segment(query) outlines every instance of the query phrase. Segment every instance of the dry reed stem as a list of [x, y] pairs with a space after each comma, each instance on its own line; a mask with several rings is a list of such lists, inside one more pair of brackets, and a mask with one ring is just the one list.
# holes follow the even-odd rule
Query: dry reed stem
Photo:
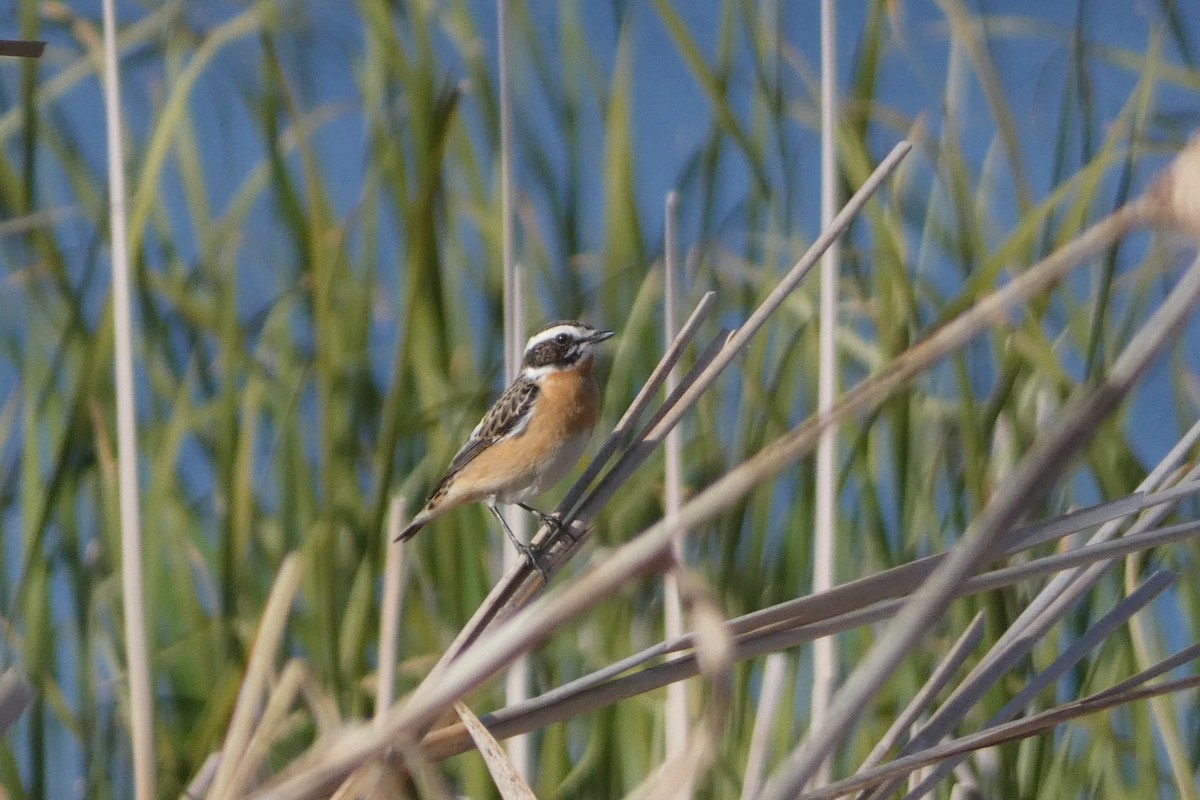
[[[513, 156], [514, 152], [509, 48], [508, 0], [496, 0], [496, 27], [499, 93], [500, 163], [501, 202], [500, 207], [503, 274], [504, 342], [505, 380], [509, 384], [518, 376], [522, 365], [525, 322], [523, 290], [523, 273], [516, 259], [516, 218], [513, 201], [514, 181]], [[522, 657], [512, 664], [505, 679], [506, 702], [519, 702], [529, 697], [529, 663]], [[529, 742], [521, 736], [508, 742], [509, 753], [519, 774], [527, 778], [530, 773], [531, 756]], [[503, 512], [509, 528], [522, 543], [529, 539], [529, 521], [526, 513], [514, 504]], [[507, 574], [524, 558], [501, 541], [501, 574]]]
[[503, 800], [537, 800], [517, 766], [499, 743], [481, 723], [475, 715], [462, 701], [455, 703], [454, 708], [482, 757], [493, 780]]
[[112, 272], [112, 309], [115, 337], [114, 370], [117, 410], [121, 548], [121, 580], [127, 666], [129, 683], [135, 794], [138, 800], [152, 800], [156, 794], [156, 765], [154, 745], [154, 714], [142, 566], [142, 535], [140, 516], [137, 431], [133, 358], [133, 327], [123, 147], [121, 120], [120, 78], [114, 0], [103, 0], [103, 71]]
[[[667, 193], [664, 204], [663, 319], [664, 347], [668, 349], [676, 333], [676, 319], [678, 260], [678, 237], [677, 230], [678, 194], [672, 191]], [[682, 755], [689, 745], [689, 728], [686, 685], [681, 682], [668, 687], [664, 713], [664, 736], [667, 761]], [[682, 503], [682, 442], [679, 428], [674, 428], [667, 436], [664, 449], [663, 509], [668, 519], [674, 517]], [[664, 574], [664, 630], [668, 638], [683, 635], [682, 602], [675, 569]], [[673, 542], [672, 553], [677, 563], [684, 566], [683, 535], [680, 531]], [[679, 386], [678, 367], [668, 371], [665, 390], [669, 397]], [[693, 791], [690, 784], [677, 793], [682, 797], [690, 797]]]
[[[837, 197], [837, 153], [835, 133], [838, 114], [837, 96], [836, 7], [833, 0], [820, 0], [821, 65], [821, 225], [828, 225], [833, 218]], [[817, 592], [832, 588], [836, 581], [834, 536], [837, 521], [836, 482], [836, 447], [838, 427], [832, 424], [822, 431], [816, 450], [813, 543], [812, 591]], [[840, 246], [835, 241], [822, 257], [819, 308], [818, 356], [819, 360], [817, 409], [819, 414], [827, 414], [834, 405], [839, 374], [835, 342], [840, 264]], [[813, 682], [810, 694], [810, 719], [813, 726], [822, 726], [835, 686], [838, 661], [835, 639], [820, 639], [813, 646]], [[816, 777], [816, 784], [828, 783], [831, 763], [826, 759]]]
[[[778, 605], [800, 607], [790, 618], [775, 613], [772, 625], [754, 626], [749, 620], [762, 612], [756, 612], [729, 621], [728, 625], [734, 636], [736, 661], [742, 661], [803, 644], [824, 636], [883, 621], [898, 612], [911, 588], [906, 582], [894, 585], [895, 598], [860, 603], [853, 595], [843, 598], [837, 608], [831, 608], [826, 598], [814, 596]], [[497, 737], [533, 730], [583, 714], [699, 674], [694, 655], [688, 652], [679, 658], [600, 683], [581, 679], [582, 688], [567, 693], [557, 689], [514, 708], [503, 709], [481, 718]], [[1200, 534], [1200, 520], [1063, 552], [974, 576], [959, 588], [953, 599], [990, 591], [1091, 563], [1120, 557], [1129, 553], [1173, 544]], [[450, 725], [431, 733], [422, 742], [432, 759], [442, 759], [469, 749], [469, 743], [462, 730]], [[658, 656], [671, 651], [662, 645], [651, 649]], [[644, 654], [626, 661], [644, 661]], [[763, 611], [778, 611], [778, 606]]]
[[751, 800], [760, 790], [766, 766], [767, 751], [771, 744], [771, 729], [781, 699], [786, 668], [786, 657], [781, 651], [767, 655], [763, 670], [758, 700], [747, 758], [742, 778], [741, 800]]
[[1187, 663], [1200, 657], [1200, 642], [1191, 645], [1150, 667], [1094, 695], [1097, 698], [1104, 698], [1111, 694], [1119, 694], [1136, 688]]
[[385, 559], [377, 673], [375, 719], [381, 721], [384, 711], [391, 706], [394, 694], [395, 676], [399, 644], [398, 640], [406, 562], [405, 558], [404, 543], [397, 539], [406, 521], [406, 500], [398, 495], [390, 500], [385, 535]]
[[[1168, 588], [1178, 577], [1173, 573], [1161, 570], [1152, 575], [1112, 609], [1083, 632], [1048, 666], [1039, 672], [982, 725], [983, 730], [1006, 722], [1020, 713], [1041, 693], [1127, 622], [1137, 612]], [[907, 800], [915, 800], [928, 792], [959, 763], [960, 758], [951, 758], [937, 764], [908, 794]], [[1008, 674], [1026, 654], [1013, 653], [1011, 658], [996, 662], [1004, 669], [999, 675]], [[1064, 615], [1056, 615], [1056, 620], [1061, 621]]]
[[1115, 693], [1109, 690], [1009, 723], [970, 735], [947, 741], [915, 754], [898, 759], [875, 769], [859, 773], [816, 790], [797, 796], [798, 800], [830, 800], [873, 787], [885, 781], [900, 778], [912, 771], [951, 758], [1002, 744], [1043, 734], [1064, 723], [1079, 718], [1142, 700], [1200, 687], [1200, 676], [1191, 676], [1150, 687]]
[[304, 663], [297, 659], [291, 659], [283, 669], [275, 686], [271, 692], [261, 717], [240, 758], [233, 759], [235, 764], [225, 794], [230, 797], [240, 797], [244, 795], [254, 775], [261, 767], [275, 741], [277, 732], [298, 695], [304, 678]]
[[221, 760], [221, 751], [215, 751], [208, 755], [182, 794], [180, 800], [197, 800], [205, 795], [211, 785]]
[[1180, 332], [1200, 295], [1200, 259], [1189, 268], [1156, 311], [1122, 351], [1103, 380], [1074, 394], [1050, 431], [1038, 439], [969, 528], [941, 566], [907, 603], [905, 608], [838, 691], [825, 727], [815, 736], [806, 737], [764, 789], [763, 800], [782, 800], [796, 795], [841, 740], [856, 717], [927, 628], [928, 622], [940, 613], [958, 585], [966, 579], [996, 540], [1021, 517], [1031, 497], [1039, 496], [1051, 476], [1064, 467], [1103, 419], [1108, 416], [1136, 383], [1160, 350]]
[[242, 685], [240, 689], [222, 748], [222, 757], [208, 797], [215, 799], [235, 797], [232, 781], [239, 761], [244, 757], [253, 729], [255, 717], [271, 672], [271, 666], [282, 640], [289, 611], [303, 573], [297, 553], [290, 553], [281, 564], [263, 612]]
[[[963, 682], [901, 751], [902, 755], [930, 746], [951, 731], [993, 682], [990, 676], [995, 661], [1006, 658], [1013, 648], [1025, 651], [1024, 642], [1040, 636], [1042, 631], [1055, 623], [1061, 611], [1076, 604], [1115, 563], [1119, 555], [1068, 570], [1058, 575], [1029, 602], [1018, 617], [993, 645]], [[1194, 490], [1200, 467], [1193, 467], [1175, 488], [1142, 497], [1143, 512], [1123, 536], [1130, 538], [1148, 530], [1164, 518], [1174, 506], [1176, 500]], [[1139, 485], [1139, 493], [1157, 488], [1172, 474], [1191, 448], [1200, 438], [1200, 420], [1176, 444]], [[1089, 545], [1110, 541], [1116, 535], [1127, 514], [1105, 522], [1089, 541]]]
[[876, 744], [856, 772], [871, 768], [882, 762], [885, 755], [906, 735], [935, 697], [943, 689], [982, 640], [985, 628], [983, 611], [979, 611], [945, 656], [941, 659], [934, 671]]

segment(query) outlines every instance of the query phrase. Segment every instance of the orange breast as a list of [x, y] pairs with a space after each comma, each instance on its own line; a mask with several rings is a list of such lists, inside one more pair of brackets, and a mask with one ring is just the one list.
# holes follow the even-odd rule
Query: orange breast
[[538, 481], [547, 465], [554, 462], [560, 449], [594, 427], [598, 416], [599, 390], [592, 376], [592, 358], [587, 358], [573, 370], [548, 374], [540, 382], [540, 393], [536, 401], [531, 421], [520, 435], [504, 440], [490, 447], [472, 461], [456, 476], [452, 490], [454, 504], [472, 502], [496, 494], [507, 494]]

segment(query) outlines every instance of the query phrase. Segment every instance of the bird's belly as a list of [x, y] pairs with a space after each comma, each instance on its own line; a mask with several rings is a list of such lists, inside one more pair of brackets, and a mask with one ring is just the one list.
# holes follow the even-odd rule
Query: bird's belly
[[497, 493], [497, 498], [500, 502], [508, 504], [528, 501], [539, 496], [561, 481], [578, 461], [586, 448], [590, 435], [590, 430], [570, 436], [560, 445], [547, 455], [529, 477], [529, 482], [510, 490]]

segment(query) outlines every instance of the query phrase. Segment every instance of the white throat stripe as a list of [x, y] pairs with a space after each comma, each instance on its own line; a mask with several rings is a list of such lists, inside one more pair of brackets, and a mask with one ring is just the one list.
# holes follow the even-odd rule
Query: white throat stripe
[[562, 371], [565, 367], [554, 365], [548, 365], [537, 367], [524, 367], [521, 374], [526, 378], [530, 380], [535, 381], [551, 373]]

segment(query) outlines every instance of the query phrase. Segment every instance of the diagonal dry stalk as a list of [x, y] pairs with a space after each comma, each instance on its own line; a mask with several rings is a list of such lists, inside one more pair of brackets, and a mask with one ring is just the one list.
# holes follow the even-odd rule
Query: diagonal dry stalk
[[861, 765], [860, 770], [876, 766], [883, 761], [884, 756], [904, 737], [940, 691], [949, 684], [950, 680], [982, 640], [984, 629], [984, 618], [982, 610], [976, 615], [907, 706], [898, 715]]
[[455, 703], [455, 711], [468, 731], [475, 747], [481, 754], [503, 800], [537, 800], [518, 767], [510, 756], [469, 708], [461, 700]]
[[1150, 687], [1125, 689], [1122, 693], [1109, 690], [1012, 722], [959, 738], [947, 741], [923, 751], [837, 781], [803, 796], [803, 800], [828, 800], [872, 788], [884, 781], [901, 778], [908, 773], [926, 766], [998, 745], [1043, 734], [1062, 724], [1081, 717], [1105, 711], [1142, 700], [1200, 687], [1200, 676], [1190, 676]]
[[[984, 729], [1009, 721], [1016, 716], [1042, 692], [1118, 629], [1128, 623], [1130, 618], [1175, 582], [1177, 575], [1163, 569], [1154, 573], [1115, 607], [1076, 638], [1051, 664], [1036, 675], [983, 724]], [[921, 797], [957, 765], [958, 759], [950, 759], [940, 763], [908, 793], [910, 798]], [[998, 672], [997, 678], [1011, 671], [1028, 651], [1020, 652], [1014, 651], [1009, 657], [995, 661]], [[1061, 615], [1055, 615], [1055, 621], [1061, 620]], [[1034, 643], [1030, 636], [1030, 647]]]
[[[795, 796], [846, 734], [852, 722], [927, 628], [929, 621], [939, 615], [959, 584], [968, 578], [1001, 535], [1021, 517], [1031, 497], [1039, 496], [1055, 473], [1065, 466], [1103, 419], [1111, 413], [1136, 384], [1162, 348], [1178, 335], [1200, 296], [1200, 258], [1186, 272], [1152, 316], [1133, 337], [1101, 381], [1074, 394], [1050, 431], [1035, 443], [978, 518], [974, 520], [945, 561], [916, 593], [837, 693], [825, 727], [802, 741], [764, 788], [763, 798], [773, 800]], [[1146, 208], [1145, 203], [1136, 201], [1126, 208]]]
[[298, 556], [293, 553], [286, 557], [280, 567], [263, 613], [246, 672], [222, 747], [222, 757], [217, 769], [210, 794], [214, 798], [231, 797], [241, 793], [235, 791], [235, 775], [239, 764], [246, 756], [247, 747], [253, 735], [260, 704], [271, 673], [271, 665], [282, 641], [287, 617], [301, 578], [301, 566]]
[[[510, 383], [516, 378], [521, 369], [525, 322], [523, 271], [517, 262], [516, 249], [516, 219], [513, 200], [514, 178], [513, 156], [514, 152], [510, 69], [510, 45], [509, 4], [507, 0], [496, 0], [496, 20], [499, 96], [501, 204], [500, 210], [503, 283], [505, 382]], [[505, 696], [511, 702], [518, 702], [529, 697], [530, 674], [528, 661], [520, 658], [512, 667], [506, 677]], [[509, 741], [508, 751], [522, 784], [530, 773], [530, 744], [523, 737]], [[522, 542], [527, 541], [529, 535], [527, 515], [518, 507], [512, 505], [505, 513], [508, 529]], [[512, 548], [504, 547], [502, 551], [502, 571], [507, 571], [524, 558]]]
[[[837, 426], [829, 426], [823, 432], [816, 450], [812, 558], [812, 588], [815, 593], [830, 588], [835, 584], [835, 533], [837, 521], [836, 462]], [[837, 27], [835, 5], [831, 0], [820, 0], [821, 62], [821, 219], [826, 224], [833, 217], [838, 186], [836, 123], [838, 117], [836, 31]], [[818, 413], [826, 413], [834, 406], [839, 372], [835, 345], [840, 265], [840, 249], [836, 243], [825, 255], [822, 261], [820, 283], [818, 400]], [[835, 639], [822, 639], [813, 644], [813, 684], [810, 691], [811, 725], [822, 726], [836, 684], [838, 657]], [[819, 771], [817, 783], [828, 782], [831, 764], [827, 759]]]
[[[993, 674], [1001, 674], [996, 665], [1013, 659], [1027, 652], [1032, 641], [1040, 637], [1060, 619], [1065, 610], [1075, 606], [1124, 555], [1114, 555], [1102, 560], [1065, 570], [1057, 576], [1034, 598], [939, 709], [901, 750], [899, 755], [906, 755], [932, 745], [950, 732], [990, 689], [994, 681]], [[1174, 471], [1178, 463], [1200, 436], [1200, 422], [1197, 422], [1138, 487], [1146, 491], [1155, 488]], [[1137, 541], [1168, 515], [1175, 505], [1174, 500], [1159, 504], [1149, 504], [1123, 536], [1124, 541]], [[1107, 521], [1091, 538], [1087, 550], [1111, 541], [1127, 517]], [[1182, 496], [1182, 491], [1191, 489], [1200, 475], [1200, 467], [1194, 467], [1183, 475], [1181, 483], [1172, 490], [1157, 492], [1151, 496], [1164, 498]], [[889, 783], [871, 796], [885, 796], [894, 786]], [[1192, 523], [1186, 523], [1173, 528], [1186, 529]], [[1143, 552], [1142, 547], [1131, 552]]]
[[[666, 642], [518, 705], [483, 716], [482, 721], [500, 738], [563, 721], [699, 674], [689, 636], [672, 642]], [[889, 585], [889, 598], [859, 597], [853, 592], [832, 591], [787, 602], [730, 620], [727, 625], [734, 637], [736, 660], [741, 661], [805, 644], [821, 637], [878, 622], [896, 614], [903, 607], [903, 599], [920, 581], [910, 569]], [[1089, 564], [1176, 543], [1200, 535], [1200, 522], [1193, 521], [1104, 543], [1093, 544], [976, 575], [960, 587], [953, 599], [995, 590]], [[462, 730], [453, 725], [433, 731], [422, 741], [431, 759], [441, 759], [470, 749]], [[629, 669], [676, 651], [684, 655], [636, 672]], [[877, 575], [867, 580], [878, 585]]]
[[292, 659], [286, 664], [268, 698], [256, 727], [237, 758], [231, 758], [234, 767], [222, 793], [226, 797], [234, 798], [244, 796], [254, 777], [268, 756], [289, 711], [300, 691], [305, 677], [305, 665], [298, 659]]

